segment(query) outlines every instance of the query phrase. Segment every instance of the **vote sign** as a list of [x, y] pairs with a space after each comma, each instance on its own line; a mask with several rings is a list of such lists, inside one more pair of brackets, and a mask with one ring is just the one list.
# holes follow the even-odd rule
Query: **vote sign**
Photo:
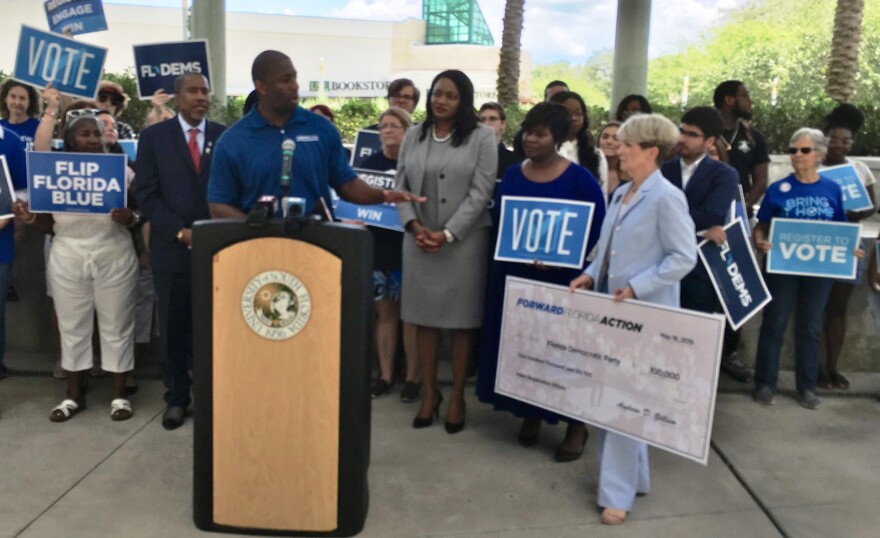
[[0, 219], [2, 219], [13, 216], [12, 205], [15, 199], [14, 187], [12, 183], [11, 176], [6, 159], [5, 155], [0, 154], [0, 174], [3, 174], [0, 178]]
[[844, 211], [859, 211], [873, 208], [873, 204], [865, 187], [858, 175], [855, 168], [851, 163], [822, 169], [819, 172], [821, 176], [831, 179], [839, 184], [842, 190]]
[[37, 213], [48, 212], [67, 213], [108, 214], [112, 209], [126, 207], [127, 203], [127, 191], [125, 178], [126, 164], [126, 156], [116, 154], [98, 154], [55, 152], [27, 152], [28, 176], [28, 194], [31, 212]]
[[501, 202], [501, 218], [495, 252], [495, 260], [525, 263], [531, 263], [537, 260], [548, 266], [582, 268], [595, 205], [591, 202], [545, 198], [503, 196]]
[[22, 82], [41, 88], [51, 81], [59, 92], [88, 99], [95, 99], [106, 56], [106, 49], [87, 44], [62, 36], [23, 25], [20, 34], [13, 78]]
[[[340, 219], [361, 221], [370, 226], [384, 228], [404, 232], [395, 203], [387, 203], [372, 205], [357, 205], [339, 198], [334, 210], [336, 217]], [[355, 168], [358, 177], [374, 188], [392, 190], [395, 186], [395, 178], [394, 174], [378, 172]]]
[[762, 277], [750, 245], [745, 225], [739, 217], [735, 221], [725, 226], [727, 241], [721, 245], [705, 240], [698, 245], [698, 253], [710, 277], [728, 320], [735, 331], [765, 306], [772, 298]]
[[361, 166], [364, 160], [374, 153], [380, 152], [382, 148], [379, 131], [363, 129], [357, 133], [353, 151], [351, 157], [351, 167], [356, 168]]
[[772, 248], [767, 257], [767, 272], [774, 273], [808, 276], [855, 279], [857, 262], [852, 250], [859, 246], [859, 236], [860, 228], [858, 224], [797, 219], [774, 218], [771, 223], [769, 240], [772, 244]]
[[49, 25], [52, 32], [63, 34], [66, 30], [75, 35], [106, 30], [108, 27], [101, 0], [47, 0], [44, 5]]
[[207, 40], [191, 40], [189, 41], [137, 45], [133, 46], [136, 69], [136, 76], [139, 98], [149, 100], [158, 89], [163, 89], [166, 93], [174, 94], [174, 81], [181, 75], [192, 72], [202, 74], [210, 81], [210, 74], [208, 48]]

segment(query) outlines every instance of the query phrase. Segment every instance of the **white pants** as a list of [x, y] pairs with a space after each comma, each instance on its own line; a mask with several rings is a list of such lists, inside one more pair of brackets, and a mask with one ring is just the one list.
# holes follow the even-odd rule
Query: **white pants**
[[650, 493], [650, 479], [647, 444], [615, 433], [598, 429], [599, 486], [598, 491], [598, 503], [600, 507], [630, 511], [637, 493]]
[[98, 257], [93, 252], [75, 253], [67, 249], [52, 248], [47, 273], [53, 294], [61, 338], [62, 358], [62, 367], [69, 371], [87, 370], [93, 366], [92, 332], [94, 315], [97, 310], [103, 369], [109, 372], [120, 373], [132, 370], [134, 366], [133, 339], [135, 316], [135, 294], [138, 277], [138, 263], [131, 243], [121, 246], [110, 256], [105, 248]]

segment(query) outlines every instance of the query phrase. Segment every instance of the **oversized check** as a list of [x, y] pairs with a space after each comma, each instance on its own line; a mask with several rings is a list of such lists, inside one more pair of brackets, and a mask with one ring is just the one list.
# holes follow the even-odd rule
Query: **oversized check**
[[614, 302], [608, 295], [582, 291], [571, 293], [565, 287], [509, 276], [506, 283], [495, 392], [644, 442], [705, 465], [709, 454], [724, 324], [724, 316], [683, 310], [637, 301]]

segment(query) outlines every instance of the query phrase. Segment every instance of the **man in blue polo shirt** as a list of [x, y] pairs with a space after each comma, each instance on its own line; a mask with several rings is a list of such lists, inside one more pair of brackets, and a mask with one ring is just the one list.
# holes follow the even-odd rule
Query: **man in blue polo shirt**
[[[7, 296], [6, 290], [9, 286], [12, 270], [12, 264], [14, 256], [13, 219], [9, 217], [0, 221], [0, 291], [0, 350], [0, 380], [7, 376], [7, 370], [3, 362], [3, 357], [5, 349], [5, 311]], [[26, 189], [27, 185], [25, 151], [25, 145], [16, 133], [0, 125], [0, 152], [5, 158], [13, 189], [17, 190]], [[3, 193], [9, 196], [8, 200], [0, 199], [0, 214], [13, 212], [10, 204], [16, 200], [15, 192]], [[0, 192], [8, 190], [8, 186], [5, 181], [0, 187]]]
[[[252, 66], [252, 76], [259, 99], [259, 105], [240, 121], [229, 128], [217, 142], [207, 194], [211, 215], [215, 218], [243, 218], [261, 196], [294, 196], [306, 199], [306, 214], [314, 211], [322, 198], [329, 207], [331, 187], [344, 199], [353, 203], [367, 205], [388, 202], [423, 201], [424, 199], [405, 192], [375, 189], [358, 178], [347, 162], [338, 131], [325, 119], [298, 106], [298, 92], [297, 73], [289, 57], [279, 51], [267, 50], [258, 55]], [[283, 194], [280, 180], [283, 158], [282, 145], [287, 139], [295, 142], [289, 191]]]

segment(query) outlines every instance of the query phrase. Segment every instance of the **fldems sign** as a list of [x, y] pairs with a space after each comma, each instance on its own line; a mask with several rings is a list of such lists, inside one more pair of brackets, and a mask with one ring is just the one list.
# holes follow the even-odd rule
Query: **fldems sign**
[[138, 92], [141, 99], [150, 99], [157, 90], [161, 89], [170, 94], [174, 93], [174, 82], [180, 76], [187, 73], [200, 73], [211, 81], [208, 54], [208, 45], [206, 40], [191, 40], [191, 41], [138, 45], [133, 46], [136, 68]]

